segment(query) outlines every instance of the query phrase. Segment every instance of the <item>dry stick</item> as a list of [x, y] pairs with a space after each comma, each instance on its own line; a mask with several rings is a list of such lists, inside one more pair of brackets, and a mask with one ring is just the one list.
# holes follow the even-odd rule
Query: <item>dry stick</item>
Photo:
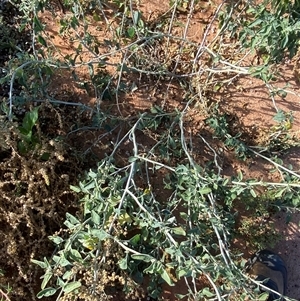
[[278, 113], [279, 110], [276, 104], [275, 99], [273, 93], [271, 93], [272, 88], [270, 84], [266, 82], [266, 84], [265, 82], [266, 86], [268, 89], [270, 93], [270, 96], [272, 100], [273, 105], [277, 113]]
[[[192, 294], [194, 298], [195, 300], [196, 298], [195, 293], [193, 293], [192, 288], [191, 288], [189, 283], [187, 277], [184, 277], [184, 280], [188, 289], [189, 292], [190, 290]], [[194, 287], [194, 291], [197, 292], [196, 288], [195, 290], [195, 285]], [[194, 283], [193, 284], [194, 286]]]
[[[94, 269], [94, 275], [93, 292], [94, 292], [96, 287], [96, 283], [98, 283], [98, 273], [97, 273], [99, 265], [96, 260], [95, 262]], [[135, 170], [134, 165], [135, 161], [130, 164], [131, 169], [129, 175], [126, 185], [127, 188], [129, 186], [130, 180]], [[109, 237], [112, 231], [113, 225], [117, 219], [118, 213], [116, 213], [113, 218], [111, 223], [110, 224], [108, 231]], [[120, 210], [122, 206], [125, 199], [126, 194], [125, 190], [122, 196], [118, 207], [118, 211]], [[110, 157], [112, 157], [112, 154], [116, 151], [120, 144], [123, 140], [123, 138], [127, 136], [131, 132], [128, 132], [115, 147]], [[97, 258], [99, 257], [101, 248], [101, 242], [99, 242], [95, 256]], [[104, 255], [101, 260], [100, 265], [104, 260]], [[140, 118], [135, 125], [136, 126], [140, 120]], [[105, 163], [106, 162], [101, 163], [104, 165]]]
[[[135, 169], [136, 162], [134, 160], [130, 165], [130, 169], [128, 177], [125, 188], [119, 203], [117, 210], [117, 212], [119, 212], [123, 205], [126, 196], [129, 191], [129, 187], [132, 179], [134, 175], [136, 170]], [[124, 139], [124, 137], [132, 135], [133, 135], [134, 138], [134, 132], [137, 126], [142, 119], [143, 117], [146, 113], [143, 113], [139, 119], [137, 121], [132, 128], [120, 141], [115, 147], [110, 157], [112, 157], [115, 152], [119, 146], [120, 144]], [[114, 224], [119, 214], [120, 213], [115, 213], [115, 214], [110, 224], [108, 231], [109, 234], [111, 234], [113, 227]], [[135, 143], [133, 151], [136, 156], [137, 154], [137, 146]]]
[[[56, 100], [52, 98], [53, 99], [48, 99], [48, 98], [47, 96], [47, 101], [51, 102], [49, 103], [58, 104], [64, 105], [77, 106], [81, 106], [86, 109], [92, 110], [93, 109], [89, 106], [79, 102], [73, 103], [75, 102], [68, 102], [64, 101]], [[42, 103], [46, 102], [45, 100], [37, 99], [35, 99], [34, 102], [37, 102]]]
[[[213, 17], [213, 18], [207, 27], [202, 40], [201, 45], [198, 50], [197, 54], [195, 57], [193, 65], [197, 64], [196, 63], [196, 60], [202, 55], [201, 50], [202, 46], [203, 47], [207, 37], [210, 29], [213, 23], [217, 17], [222, 7], [226, 2], [227, 1], [223, 1], [218, 7]], [[213, 46], [216, 41], [218, 37], [228, 25], [227, 23], [224, 23], [222, 27], [219, 30], [217, 34], [213, 39], [206, 47], [208, 47]], [[229, 18], [235, 10], [236, 7], [238, 7], [241, 1], [241, 0], [238, 1], [234, 4], [236, 5], [231, 6], [231, 9], [228, 15]]]
[[218, 176], [220, 176], [220, 174], [222, 170], [222, 169], [219, 165], [217, 160], [218, 156], [216, 152], [210, 145], [202, 136], [202, 135], [199, 134], [199, 136], [203, 141], [209, 148], [214, 154], [214, 162], [216, 166], [218, 169]]
[[[137, 197], [130, 191], [129, 187], [133, 177], [135, 169], [135, 161], [133, 161], [130, 165], [130, 171], [126, 185], [118, 207], [118, 211], [120, 210], [123, 204], [126, 195], [129, 194], [134, 200], [140, 208], [142, 210], [150, 216], [152, 220], [158, 221], [154, 216], [150, 214], [148, 210], [139, 202]], [[151, 160], [144, 158], [138, 156], [138, 150], [135, 135], [135, 131], [138, 124], [142, 119], [146, 113], [144, 113], [135, 124], [130, 131], [130, 132], [126, 134], [126, 137], [129, 133], [132, 139], [133, 145], [133, 154], [135, 158], [140, 158], [144, 160], [152, 161], [155, 164], [161, 165], [160, 164]], [[164, 231], [166, 236], [167, 236], [174, 246], [178, 247], [178, 244], [170, 234], [168, 231]], [[115, 215], [111, 223], [109, 228], [108, 233], [111, 233], [112, 229], [114, 223], [117, 218], [118, 214], [115, 214]], [[115, 146], [114, 153], [116, 149], [119, 145], [120, 141], [116, 147]]]
[[115, 145], [113, 150], [111, 154], [110, 155], [111, 159], [112, 158], [120, 145], [127, 137], [128, 136], [130, 135], [130, 131], [126, 133], [119, 142]]
[[114, 31], [114, 28], [112, 28], [112, 22], [110, 23], [107, 18], [105, 12], [103, 10], [103, 6], [104, 5], [108, 6], [109, 7], [106, 3], [103, 3], [104, 4], [102, 5], [102, 2], [99, 0], [96, 1], [98, 2], [101, 13], [106, 23], [109, 28], [110, 31]]
[[[141, 209], [150, 216], [152, 220], [158, 221], [154, 216], [150, 214], [148, 210], [142, 205], [134, 194], [130, 191], [129, 186], [135, 172], [135, 161], [133, 161], [130, 165], [130, 170], [126, 184], [125, 188], [118, 207], [117, 210], [118, 211], [122, 208], [126, 195], [129, 194], [140, 208]], [[135, 158], [138, 158], [138, 150], [135, 135], [135, 131], [137, 126], [142, 119], [146, 113], [144, 113], [135, 124], [132, 128], [126, 135], [130, 134], [132, 138], [133, 146], [133, 153]], [[111, 222], [108, 230], [108, 234], [112, 232], [113, 225], [118, 217], [118, 213], [116, 213], [113, 218], [112, 222]], [[171, 235], [166, 231], [165, 230], [165, 234], [173, 244], [177, 247], [178, 245], [177, 243]], [[116, 148], [120, 145], [120, 141], [117, 146], [115, 148], [113, 152], [113, 154], [116, 150]], [[144, 159], [145, 161], [145, 158], [141, 158]]]
[[[8, 118], [11, 122], [12, 121], [12, 117], [13, 99], [13, 87], [15, 79], [15, 77], [18, 71], [22, 69], [31, 64], [48, 64], [48, 66], [56, 68], [58, 66], [46, 60], [38, 61], [40, 60], [32, 60], [34, 61], [29, 61], [16, 68], [12, 74], [11, 80], [10, 81], [9, 100], [9, 109]], [[88, 108], [90, 108], [89, 107], [81, 103], [75, 103], [65, 102], [57, 100], [48, 100], [49, 102], [54, 103], [67, 105], [80, 106], [84, 106]], [[34, 100], [37, 102], [45, 102], [42, 100]], [[67, 68], [69, 67], [64, 67]]]
[[[231, 69], [226, 69], [229, 71], [244, 74], [249, 74], [249, 67], [244, 67], [238, 66], [228, 62], [221, 59], [219, 62], [234, 69], [240, 70], [238, 71], [234, 71]], [[209, 53], [209, 54], [215, 58], [219, 57], [218, 56], [217, 54], [207, 47], [205, 46], [202, 48]], [[217, 69], [211, 69], [214, 70], [219, 70]]]
[[[187, 148], [186, 142], [185, 140], [185, 136], [184, 132], [185, 132], [184, 128], [183, 119], [189, 107], [193, 100], [192, 99], [188, 101], [185, 107], [181, 113], [181, 115], [179, 119], [180, 134], [181, 140], [181, 144], [184, 151], [191, 165], [195, 170], [195, 171], [197, 170], [193, 159], [192, 158]], [[199, 173], [197, 173], [198, 177], [205, 181], [206, 181], [206, 178], [202, 177]]]
[[[173, 10], [172, 15], [170, 21], [168, 32], [168, 35], [166, 49], [170, 48], [169, 47], [169, 42], [171, 35], [172, 37], [171, 33], [172, 29], [175, 16], [176, 12], [176, 8], [177, 6], [178, 0], [175, 1], [177, 2], [173, 4]], [[171, 7], [170, 9], [172, 9]]]
[[262, 186], [285, 187], [291, 187], [300, 188], [300, 182], [299, 184], [295, 183], [284, 183], [268, 182], [264, 182], [260, 181], [256, 182], [247, 182], [249, 183], [244, 182], [232, 181], [231, 183], [235, 185], [246, 186]]
[[259, 156], [267, 161], [271, 163], [278, 168], [283, 170], [293, 175], [299, 179], [300, 179], [300, 175], [285, 167], [275, 162], [271, 159], [253, 150], [254, 149], [249, 148], [249, 150], [258, 156]]
[[[150, 218], [156, 222], [159, 222], [154, 216], [150, 214], [148, 210], [140, 203], [135, 195], [128, 189], [126, 192], [132, 197], [139, 207], [142, 210], [149, 215]], [[168, 231], [164, 231], [164, 233], [169, 239], [175, 247], [178, 247], [178, 244], [170, 234]]]
[[[199, 71], [183, 74], [178, 74], [171, 72], [159, 72], [144, 70], [131, 66], [130, 69], [137, 72], [149, 75], [161, 75], [170, 76], [174, 78], [185, 78], [194, 76], [199, 75], [200, 70], [202, 72], [208, 72], [208, 71], [212, 73], [228, 73], [245, 74], [249, 74], [248, 68], [244, 68], [232, 65], [235, 68], [200, 68]], [[230, 64], [226, 62], [227, 65]]]
[[[93, 63], [97, 64], [108, 57], [111, 56], [115, 55], [121, 52], [121, 53], [125, 50], [132, 48], [132, 46], [142, 44], [154, 39], [163, 37], [164, 35], [160, 33], [150, 37], [143, 37], [125, 46], [101, 55], [97, 55], [97, 58], [90, 60], [90, 61], [74, 65], [73, 67], [75, 68], [83, 66], [88, 64]], [[111, 64], [105, 61], [104, 60], [104, 64], [110, 65], [113, 66], [118, 66], [118, 64]], [[64, 68], [69, 68], [68, 66]]]
[[[181, 117], [179, 121], [180, 125], [181, 135], [181, 143], [184, 150], [188, 158], [190, 163], [193, 167], [195, 171], [197, 170], [194, 162], [187, 149], [185, 139], [184, 133], [183, 118], [189, 106], [191, 101], [189, 101], [183, 111]], [[218, 239], [221, 253], [227, 266], [229, 267], [227, 259], [225, 255], [224, 254], [224, 250], [225, 248], [227, 252], [227, 250], [221, 238], [217, 228], [212, 224], [213, 227]], [[211, 278], [210, 277], [207, 273], [203, 273], [207, 278], [213, 287], [219, 300], [222, 300], [218, 289]], [[202, 180], [206, 181], [206, 179], [202, 177], [198, 172], [197, 174]], [[210, 200], [212, 205], [214, 205], [214, 202], [212, 197], [212, 195]], [[195, 261], [196, 261], [192, 256], [191, 258]], [[228, 257], [228, 253], [226, 252], [227, 253], [227, 257]], [[231, 260], [229, 256], [230, 262]]]
[[[223, 245], [223, 242], [221, 238], [220, 237], [219, 235], [219, 242], [221, 243], [220, 247], [221, 251], [225, 248], [226, 250], [225, 246], [221, 246]], [[248, 72], [249, 71], [244, 69], [246, 68], [240, 68], [245, 70], [240, 70], [240, 74], [241, 73], [247, 74]], [[217, 71], [214, 69], [206, 69], [213, 72], [215, 72]], [[220, 72], [228, 71], [226, 70], [222, 69], [224, 70], [218, 70], [217, 72], [222, 71]], [[224, 254], [223, 252], [222, 256], [223, 254], [224, 259], [226, 259], [225, 255]], [[230, 63], [224, 62], [222, 63], [228, 64]], [[231, 71], [232, 71], [232, 69], [228, 70]], [[234, 66], [235, 68], [237, 67], [235, 66]], [[218, 232], [217, 233], [218, 235]]]
[[[96, 61], [97, 65], [101, 59], [99, 59], [99, 55], [91, 49], [92, 48], [85, 43], [85, 42], [77, 32], [75, 34], [80, 42], [80, 44], [84, 46], [95, 58], [97, 62]], [[97, 99], [97, 104], [98, 108], [100, 104], [99, 100], [101, 101], [103, 98], [104, 93], [107, 91], [111, 83], [112, 79], [114, 76], [113, 74], [110, 79], [108, 84], [107, 84], [100, 97], [99, 99], [98, 94], [97, 88], [93, 85], [94, 86], [96, 101]], [[85, 66], [90, 64], [91, 62], [92, 61], [81, 64], [79, 65], [81, 66]], [[117, 64], [111, 64], [107, 62], [104, 63], [107, 65], [112, 65], [116, 67], [119, 65]], [[118, 92], [116, 95], [117, 101], [118, 99]], [[118, 85], [119, 87], [120, 78], [118, 81]], [[122, 68], [120, 69], [123, 69], [123, 65], [122, 63]], [[71, 66], [75, 68], [77, 67], [73, 66]], [[118, 108], [119, 110], [119, 105]], [[120, 110], [119, 111], [120, 113]]]
[[[184, 46], [186, 43], [186, 38], [189, 26], [192, 16], [194, 9], [194, 0], [192, 0], [190, 4], [190, 8], [189, 12], [187, 16], [187, 20], [182, 38], [181, 43], [176, 60], [175, 65], [171, 73], [175, 75], [176, 73], [177, 67], [179, 63], [180, 58], [183, 51]], [[169, 82], [169, 84], [167, 85], [166, 96], [169, 90], [170, 86], [170, 85], [174, 78], [174, 76], [171, 76]], [[173, 23], [173, 19], [172, 19], [170, 25], [169, 30], [169, 34], [171, 34], [171, 24]], [[172, 12], [175, 12], [177, 5], [178, 0], [176, 3], [174, 7], [174, 11]], [[168, 49], [169, 45], [169, 40], [168, 38], [166, 49]], [[172, 14], [172, 18], [175, 17]]]
[[[225, 1], [218, 6], [213, 18], [210, 23], [207, 27], [202, 40], [201, 44], [198, 48], [198, 51], [195, 57], [193, 64], [193, 68], [194, 70], [196, 64], [199, 60], [204, 51], [202, 49], [206, 48], [206, 51], [210, 52], [208, 47], [212, 47], [214, 45], [218, 38], [226, 27], [228, 23], [224, 23], [222, 27], [218, 32], [217, 34], [209, 44], [205, 47], [204, 44], [208, 35], [210, 28], [215, 20], [219, 12], [223, 5], [224, 5]], [[238, 6], [239, 0], [235, 5], [231, 7], [231, 11], [229, 12], [229, 16], [233, 13], [234, 9], [234, 7]], [[200, 66], [197, 72], [197, 74], [199, 77], [202, 71], [204, 74], [205, 70], [202, 69]], [[232, 78], [228, 80], [222, 81], [223, 83], [230, 82], [239, 75], [237, 75]], [[199, 90], [198, 92], [201, 99], [202, 99], [201, 91], [199, 86]], [[207, 78], [206, 82], [208, 81], [209, 77], [210, 76], [205, 77]], [[214, 69], [212, 74], [216, 73]], [[248, 71], [246, 71], [245, 74], [248, 74]], [[245, 72], [241, 72], [242, 75]], [[211, 71], [213, 70], [209, 70], [207, 71]], [[213, 56], [216, 57], [216, 55]], [[220, 62], [223, 63], [223, 61]]]
[[[130, 165], [130, 170], [127, 182], [122, 196], [118, 207], [118, 211], [120, 210], [127, 194], [131, 195], [131, 196], [135, 201], [140, 208], [141, 209], [149, 215], [153, 220], [157, 221], [157, 219], [149, 213], [149, 211], [140, 203], [135, 195], [130, 191], [129, 187], [133, 177], [135, 170], [135, 161], [133, 161]], [[133, 149], [134, 157], [137, 158], [138, 156], [138, 150], [135, 135], [135, 131], [138, 124], [142, 119], [146, 113], [144, 113], [135, 124], [132, 128], [128, 134], [127, 132], [126, 137], [129, 133], [133, 141]], [[108, 230], [108, 233], [111, 233], [115, 220], [117, 219], [118, 213], [116, 213], [112, 221]], [[169, 238], [172, 242], [173, 244], [177, 246], [177, 242], [171, 237], [169, 233], [165, 233]], [[113, 152], [114, 153], [122, 140], [124, 139], [122, 139], [115, 148]]]
[[[93, 283], [91, 291], [92, 296], [95, 292], [98, 284], [99, 283], [98, 278], [99, 273], [98, 272], [101, 265], [105, 262], [107, 255], [108, 251], [104, 252], [103, 251], [103, 255], [99, 263], [95, 260], [94, 268]], [[95, 258], [98, 258], [100, 255], [102, 244], [102, 240], [98, 241], [97, 248], [95, 256]], [[109, 206], [109, 203], [107, 203], [105, 208], [104, 211], [105, 213]]]
[[[184, 45], [186, 42], [187, 30], [188, 32], [189, 25], [193, 11], [194, 11], [194, 0], [192, 0], [190, 4], [190, 8], [189, 12], [187, 16], [187, 20], [184, 31], [182, 38], [183, 40], [181, 44], [177, 58], [172, 73], [176, 73], [175, 72], [179, 63], [179, 61], [181, 57], [180, 56], [183, 50]], [[172, 79], [171, 77], [170, 82]], [[170, 30], [169, 33], [170, 35]]]
[[10, 299], [6, 293], [1, 289], [0, 290], [0, 294], [8, 301], [10, 301]]
[[139, 155], [138, 155], [136, 156], [135, 157], [135, 158], [146, 161], [153, 164], [153, 165], [157, 165], [165, 168], [173, 172], [175, 172], [175, 169], [162, 163], [155, 161], [152, 160], [145, 157], [143, 157]]
[[[205, 43], [207, 37], [213, 23], [217, 17], [219, 12], [223, 5], [224, 5], [225, 1], [223, 1], [218, 7], [215, 14], [214, 15], [211, 21], [207, 27], [204, 34], [203, 38], [199, 47], [198, 46], [198, 51], [196, 55], [194, 60], [193, 61], [193, 66], [197, 65], [196, 64], [203, 52], [201, 52], [204, 47], [204, 43]], [[199, 71], [195, 73], [199, 73], [200, 71], [201, 70], [197, 70]], [[218, 32], [218, 34], [217, 37], [219, 34]]]
[[[151, 257], [153, 256], [146, 254], [138, 252], [133, 249], [130, 248], [120, 241], [116, 239], [113, 236], [112, 239], [124, 249], [129, 252], [136, 255], [140, 255], [145, 256], [145, 255]], [[155, 260], [154, 256], [153, 259], [154, 260]]]
[[[230, 269], [229, 262], [228, 264], [228, 260], [230, 260], [231, 264], [233, 263], [231, 259], [230, 255], [226, 246], [227, 243], [228, 245], [227, 239], [225, 240], [226, 244], [225, 244], [221, 238], [219, 231], [213, 222], [211, 222], [212, 226], [217, 237], [221, 254], [228, 268]], [[213, 209], [214, 216], [219, 220], [220, 220], [220, 224], [221, 222], [220, 217], [217, 215], [215, 205], [215, 200], [213, 195], [211, 194], [213, 193], [209, 193], [208, 196], [209, 199], [212, 207]], [[211, 220], [212, 216], [210, 210], [209, 209], [207, 212]], [[226, 257], [224, 251], [224, 249], [226, 253]], [[223, 224], [222, 225], [223, 227]]]
[[[127, 55], [128, 49], [126, 49], [123, 57], [122, 62], [120, 66], [119, 74], [117, 84], [117, 89], [119, 89], [120, 84], [122, 76], [123, 68], [125, 64], [126, 57]], [[120, 109], [119, 100], [118, 93], [119, 95], [118, 91], [115, 96], [116, 98], [116, 102], [118, 110], [121, 116], [123, 117], [123, 115]]]
[[[224, 235], [224, 242], [217, 228], [214, 224], [212, 224], [214, 231], [215, 232], [218, 239], [219, 245], [220, 250], [223, 258], [228, 268], [235, 268], [235, 270], [239, 270], [238, 269], [232, 260], [229, 251], [227, 247], [226, 247], [228, 243], [227, 240], [225, 232]], [[182, 115], [180, 119], [180, 123], [181, 135], [182, 146], [185, 152], [189, 159], [191, 165], [195, 168], [193, 160], [190, 156], [186, 147], [184, 136], [183, 117], [185, 112], [189, 106], [191, 101], [189, 101], [186, 106], [182, 113]], [[219, 218], [217, 214], [216, 215], [215, 202], [213, 195], [210, 193], [208, 197], [213, 208], [213, 214], [218, 218]], [[218, 289], [216, 292], [219, 301], [220, 299], [221, 298]], [[208, 213], [211, 219], [212, 216], [210, 211], [208, 211]], [[209, 276], [204, 273], [207, 278]], [[213, 286], [216, 291], [216, 288], [213, 284]], [[211, 283], [211, 279], [208, 278]], [[230, 266], [229, 264], [230, 261]]]
[[[234, 262], [232, 261], [230, 253], [227, 247], [228, 243], [226, 235], [224, 229], [223, 230], [223, 234], [224, 240], [222, 239], [218, 229], [217, 228], [212, 222], [211, 224], [218, 239], [219, 247], [220, 251], [223, 258], [228, 269], [232, 270], [233, 267], [236, 271], [239, 271]], [[212, 193], [207, 194], [213, 209], [213, 215], [221, 222], [220, 218], [217, 214], [215, 205], [215, 201], [214, 197]], [[212, 216], [210, 210], [207, 210], [208, 214], [211, 220]]]

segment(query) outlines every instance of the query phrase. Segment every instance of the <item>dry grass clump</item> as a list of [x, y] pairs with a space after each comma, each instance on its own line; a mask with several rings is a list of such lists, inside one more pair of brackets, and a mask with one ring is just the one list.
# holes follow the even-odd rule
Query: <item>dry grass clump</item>
[[[4, 271], [4, 276], [0, 278], [0, 285], [9, 285], [13, 288], [10, 295], [13, 300], [34, 300], [39, 287], [35, 287], [33, 283], [39, 283], [37, 266], [29, 262], [33, 258], [40, 258], [40, 253], [44, 256], [52, 253], [53, 247], [47, 237], [49, 233], [53, 233], [61, 227], [66, 212], [76, 212], [76, 194], [69, 190], [70, 183], [74, 184], [80, 167], [75, 156], [64, 146], [62, 141], [49, 140], [46, 133], [38, 131], [39, 141], [37, 145], [26, 153], [21, 155], [18, 149], [18, 142], [20, 138], [17, 124], [5, 122], [5, 117], [1, 115], [1, 122], [0, 139], [1, 143], [0, 152], [0, 235], [0, 247], [2, 251], [0, 255], [0, 269]], [[40, 107], [40, 116], [41, 120], [44, 114], [48, 115], [52, 113], [44, 106]], [[58, 119], [53, 118], [53, 123]]]

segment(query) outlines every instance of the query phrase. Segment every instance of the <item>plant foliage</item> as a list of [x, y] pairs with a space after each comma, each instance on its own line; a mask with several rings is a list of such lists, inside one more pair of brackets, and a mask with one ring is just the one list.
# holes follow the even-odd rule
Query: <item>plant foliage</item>
[[[1, 190], [0, 215], [4, 227], [0, 232], [4, 251], [0, 257], [18, 283], [0, 285], [0, 295], [9, 300], [9, 295], [25, 300], [48, 297], [59, 300], [162, 299], [165, 287], [184, 283], [183, 288], [175, 297], [193, 300], [266, 300], [268, 294], [259, 292], [261, 285], [244, 271], [245, 259], [234, 243], [241, 240], [249, 252], [270, 246], [279, 239], [271, 221], [272, 213], [283, 208], [290, 212], [300, 208], [299, 175], [281, 159], [291, 147], [299, 147], [299, 141], [293, 130], [293, 113], [277, 108], [277, 97], [285, 98], [292, 91], [276, 86], [280, 61], [297, 54], [299, 43], [299, 3], [276, 0], [256, 4], [249, 1], [216, 4], [200, 1], [168, 1], [169, 7], [159, 14], [143, 9], [142, 1], [109, 0], [104, 1], [67, 0], [58, 2], [22, 0], [10, 1], [0, 20], [0, 49], [5, 55], [1, 56], [0, 79], [1, 104], [0, 153], [1, 159], [0, 186]], [[260, 140], [250, 136], [235, 110], [239, 104], [233, 104], [229, 95], [243, 91], [239, 79], [256, 79], [269, 93], [275, 124], [266, 130], [259, 128]], [[257, 158], [268, 162], [277, 176], [271, 181], [251, 178], [246, 171]], [[199, 31], [203, 39], [192, 37], [190, 26], [208, 15], [210, 19]], [[41, 272], [37, 268], [44, 270], [40, 282], [41, 290], [36, 294], [36, 283], [27, 289], [28, 283]], [[46, 22], [52, 14], [57, 31], [53, 33]], [[10, 19], [7, 14], [12, 6], [17, 17]], [[225, 171], [229, 164], [232, 169], [230, 175]], [[58, 46], [56, 39], [61, 39], [63, 47]], [[25, 43], [18, 43], [23, 34]], [[48, 235], [53, 249], [45, 239]], [[55, 19], [59, 8], [61, 17]], [[12, 237], [6, 233], [7, 229], [13, 233]]]

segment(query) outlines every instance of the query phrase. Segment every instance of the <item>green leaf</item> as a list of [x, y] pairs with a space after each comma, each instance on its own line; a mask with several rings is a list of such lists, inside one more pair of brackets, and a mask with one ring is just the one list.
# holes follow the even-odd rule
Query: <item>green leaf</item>
[[137, 246], [140, 241], [141, 235], [142, 234], [138, 234], [134, 235], [130, 240], [130, 242], [133, 246]]
[[93, 65], [89, 63], [88, 66], [89, 74], [91, 78], [94, 76], [94, 70]]
[[69, 293], [79, 288], [80, 286], [81, 288], [81, 282], [79, 281], [74, 281], [76, 282], [68, 283], [63, 289], [63, 291], [68, 294]]
[[42, 66], [43, 73], [47, 74], [48, 75], [53, 75], [54, 73], [52, 69], [52, 68], [47, 65], [43, 65], [45, 66]]
[[75, 249], [71, 249], [69, 252], [69, 255], [70, 259], [71, 259], [77, 262], [81, 262], [82, 261], [82, 257], [80, 253], [80, 252]]
[[237, 174], [239, 182], [240, 181], [242, 181], [243, 177], [243, 175], [241, 171], [239, 169], [237, 173], [239, 174]]
[[92, 181], [91, 181], [88, 183], [84, 185], [81, 183], [79, 183], [79, 185], [82, 191], [83, 192], [88, 194], [89, 192], [89, 190], [93, 190], [95, 187], [95, 183], [93, 179]]
[[93, 210], [92, 212], [91, 210], [91, 218], [95, 225], [100, 225], [101, 220], [100, 215]]
[[157, 108], [154, 106], [153, 105], [150, 109], [150, 112], [154, 114], [157, 114], [158, 112]]
[[103, 230], [101, 229], [93, 229], [92, 228], [91, 233], [94, 237], [96, 237], [101, 241], [106, 239], [111, 236]]
[[185, 212], [180, 212], [180, 217], [185, 221], [187, 221], [189, 217], [187, 213]]
[[81, 192], [81, 189], [80, 188], [76, 186], [70, 185], [70, 189], [76, 192], [77, 193]]
[[43, 280], [41, 286], [42, 289], [44, 289], [49, 281], [53, 275], [53, 273], [48, 271], [49, 272], [47, 272], [42, 276]]
[[68, 260], [66, 258], [64, 254], [61, 254], [61, 256], [54, 255], [53, 258], [54, 261], [61, 266], [64, 267], [71, 265], [71, 262]]
[[205, 296], [210, 298], [215, 296], [216, 295], [211, 292], [210, 291], [208, 288], [204, 288], [202, 291], [202, 294]]
[[33, 21], [33, 22], [35, 33], [37, 33], [43, 30], [43, 26], [42, 24], [36, 16], [34, 16]]
[[294, 197], [293, 196], [292, 203], [295, 208], [298, 207], [300, 202], [299, 197]]
[[36, 264], [42, 268], [42, 269], [46, 269], [49, 265], [45, 262], [32, 259], [30, 261], [35, 264]]
[[135, 34], [135, 28], [133, 27], [131, 27], [127, 29], [127, 34], [129, 38], [133, 38]]
[[201, 192], [199, 193], [203, 195], [208, 194], [211, 192], [211, 188], [207, 187], [202, 188], [199, 192]]
[[154, 258], [152, 256], [145, 254], [132, 254], [131, 257], [136, 260], [140, 260], [146, 262], [151, 262]]
[[47, 45], [46, 41], [43, 37], [39, 35], [37, 39], [39, 43], [46, 47], [47, 47]]
[[60, 237], [58, 236], [49, 236], [47, 237], [57, 245], [61, 244], [64, 240]]
[[125, 270], [127, 270], [128, 266], [127, 263], [127, 259], [125, 258], [121, 258], [123, 259], [119, 260], [118, 264], [119, 264], [120, 269]]
[[188, 271], [187, 270], [182, 268], [181, 270], [180, 268], [179, 272], [178, 270], [176, 274], [177, 274], [177, 278], [180, 279], [182, 277], [187, 275]]
[[22, 125], [22, 126], [24, 133], [22, 134], [29, 134], [31, 131], [33, 127], [36, 123], [38, 119], [38, 111], [39, 107], [37, 107], [32, 110], [32, 111], [26, 113], [23, 120]]
[[174, 227], [176, 228], [172, 228], [172, 230], [175, 235], [179, 235], [186, 236], [186, 234], [185, 230], [181, 227]]
[[154, 261], [145, 269], [144, 270], [143, 272], [145, 273], [149, 273], [152, 274], [156, 272], [157, 272], [157, 263], [158, 262]]
[[73, 271], [71, 270], [66, 271], [63, 275], [62, 278], [62, 279], [66, 280], [70, 279], [73, 275]]
[[98, 22], [98, 21], [102, 20], [101, 19], [99, 15], [99, 13], [94, 13], [93, 16], [94, 21]]
[[248, 28], [252, 28], [262, 23], [263, 21], [260, 19], [256, 19], [255, 21], [248, 25]]
[[292, 221], [292, 215], [291, 214], [287, 214], [285, 219], [285, 223], [288, 224]]
[[174, 284], [169, 275], [167, 271], [163, 268], [161, 273], [160, 274], [160, 275], [165, 282], [170, 286], [174, 286]]
[[287, 92], [283, 90], [281, 90], [281, 89], [277, 91], [277, 95], [283, 98], [286, 98], [287, 94]]
[[133, 23], [136, 25], [138, 25], [139, 22], [141, 17], [141, 12], [139, 11], [134, 11], [133, 14]]
[[286, 117], [285, 112], [282, 110], [278, 110], [278, 111], [273, 118], [273, 120], [279, 123], [285, 121]]
[[285, 188], [280, 190], [275, 194], [275, 198], [281, 198], [283, 194], [284, 194], [286, 189]]
[[88, 174], [88, 178], [89, 177], [93, 179], [96, 179], [98, 174], [95, 172], [91, 170], [90, 170]]
[[51, 154], [49, 152], [45, 152], [40, 156], [40, 160], [47, 161], [49, 160]]
[[255, 199], [257, 196], [256, 192], [252, 189], [250, 189], [250, 193]]
[[67, 212], [66, 215], [67, 220], [73, 225], [77, 225], [80, 224], [80, 221], [74, 216]]
[[265, 292], [261, 294], [260, 295], [258, 300], [261, 301], [266, 301], [269, 297], [269, 293], [267, 292]]
[[46, 297], [54, 295], [56, 293], [57, 289], [50, 287], [45, 289], [44, 289], [37, 294], [37, 298], [40, 299], [43, 297]]
[[65, 281], [63, 281], [61, 277], [57, 277], [56, 285], [60, 287], [64, 287], [66, 285]]
[[67, 220], [63, 223], [63, 224], [70, 229], [73, 229], [77, 226], [75, 226]]

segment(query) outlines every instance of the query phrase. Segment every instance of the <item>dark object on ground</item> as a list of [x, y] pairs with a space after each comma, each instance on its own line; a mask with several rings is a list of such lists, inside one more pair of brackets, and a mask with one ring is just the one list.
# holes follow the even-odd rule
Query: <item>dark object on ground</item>
[[[252, 275], [255, 276], [257, 281], [264, 281], [264, 285], [272, 290], [276, 291], [282, 295], [286, 295], [287, 279], [287, 270], [284, 262], [282, 258], [277, 254], [271, 251], [267, 250], [262, 250], [255, 253], [251, 258], [248, 263], [247, 271]], [[280, 298], [280, 295], [270, 291], [268, 301], [276, 300]]]

